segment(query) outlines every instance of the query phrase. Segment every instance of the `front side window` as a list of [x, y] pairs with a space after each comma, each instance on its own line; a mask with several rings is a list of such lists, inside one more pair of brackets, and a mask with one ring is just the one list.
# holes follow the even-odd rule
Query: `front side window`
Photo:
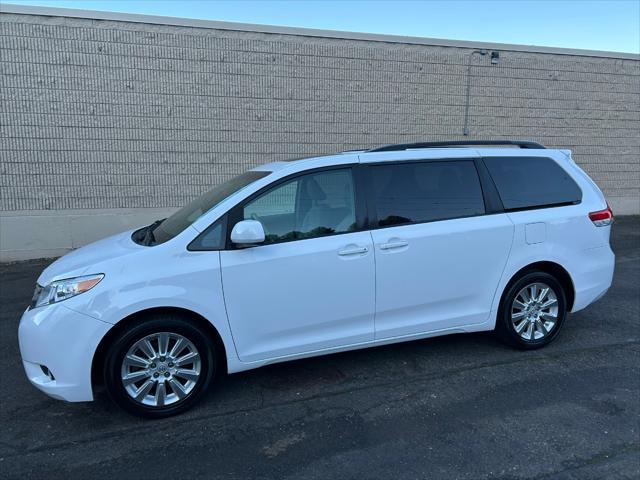
[[432, 221], [480, 215], [485, 213], [484, 201], [478, 175], [473, 161], [467, 160], [454, 161], [417, 162], [398, 164], [379, 165], [371, 167], [372, 183], [379, 227]]
[[340, 169], [306, 174], [276, 186], [243, 206], [242, 218], [257, 220], [261, 222], [265, 231], [265, 244], [324, 236], [352, 231], [356, 229], [355, 196], [351, 169]]
[[504, 206], [508, 210], [579, 203], [582, 198], [581, 190], [569, 174], [552, 159], [543, 157], [494, 157], [482, 159], [495, 183]]
[[157, 225], [153, 230], [154, 244], [164, 243], [177, 235], [183, 231], [190, 225], [195, 222], [198, 218], [231, 195], [254, 182], [272, 173], [268, 171], [248, 171], [224, 183], [218, 185], [205, 193], [191, 202]]

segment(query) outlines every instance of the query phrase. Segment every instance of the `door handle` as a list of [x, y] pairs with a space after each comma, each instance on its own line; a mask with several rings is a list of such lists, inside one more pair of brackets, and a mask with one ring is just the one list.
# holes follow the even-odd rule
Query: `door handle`
[[396, 240], [387, 243], [381, 244], [380, 247], [381, 250], [387, 250], [396, 249], [408, 246], [408, 241], [400, 240]]
[[368, 252], [368, 248], [366, 247], [354, 247], [352, 248], [346, 248], [338, 251], [338, 255], [343, 256], [356, 255], [360, 254], [364, 254]]

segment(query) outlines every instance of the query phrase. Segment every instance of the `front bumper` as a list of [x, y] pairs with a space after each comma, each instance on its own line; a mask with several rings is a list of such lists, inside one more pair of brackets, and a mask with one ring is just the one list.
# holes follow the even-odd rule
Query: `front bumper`
[[106, 323], [70, 309], [60, 303], [25, 311], [19, 325], [19, 345], [23, 363], [27, 377], [34, 386], [53, 398], [74, 402], [93, 400], [91, 373], [93, 356], [100, 341], [112, 326]]

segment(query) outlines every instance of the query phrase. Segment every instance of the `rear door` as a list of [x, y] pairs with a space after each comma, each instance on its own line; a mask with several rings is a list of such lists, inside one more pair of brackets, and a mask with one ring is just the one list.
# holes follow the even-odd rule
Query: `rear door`
[[372, 233], [376, 259], [376, 303], [375, 336], [376, 340], [481, 324], [488, 320], [494, 294], [508, 258], [513, 236], [513, 225], [507, 216], [484, 198], [477, 168], [482, 166], [473, 159], [456, 158], [447, 160], [412, 161], [401, 163], [371, 164], [368, 169], [373, 228]]

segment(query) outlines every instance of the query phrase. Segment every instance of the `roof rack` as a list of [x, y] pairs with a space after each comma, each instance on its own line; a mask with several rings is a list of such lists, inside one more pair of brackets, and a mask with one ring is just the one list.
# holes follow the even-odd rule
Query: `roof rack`
[[451, 141], [429, 142], [422, 142], [386, 145], [367, 150], [367, 153], [376, 152], [380, 152], [399, 151], [413, 149], [438, 148], [463, 147], [470, 146], [483, 146], [487, 145], [496, 146], [516, 146], [522, 149], [545, 149], [546, 147], [536, 142], [528, 141], [500, 140], [470, 140], [466, 141]]

